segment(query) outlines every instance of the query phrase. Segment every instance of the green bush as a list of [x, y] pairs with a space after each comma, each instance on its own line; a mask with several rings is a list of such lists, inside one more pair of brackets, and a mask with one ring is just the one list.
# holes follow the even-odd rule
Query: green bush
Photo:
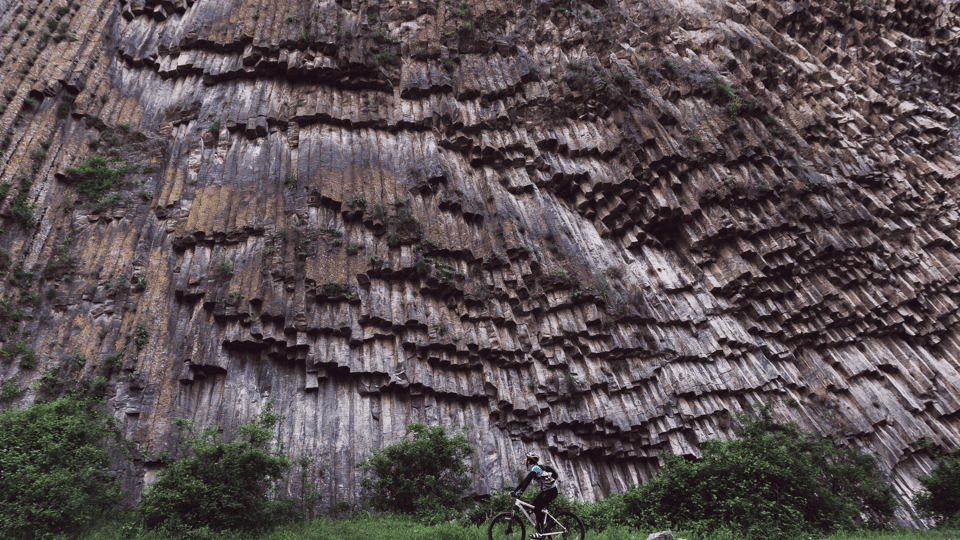
[[746, 538], [793, 538], [805, 533], [857, 529], [860, 514], [868, 516], [868, 525], [884, 525], [891, 519], [896, 506], [891, 487], [883, 480], [875, 457], [855, 449], [840, 447], [829, 439], [804, 433], [794, 426], [774, 422], [768, 403], [755, 412], [739, 415], [743, 430], [742, 439], [726, 442], [711, 440], [701, 442], [702, 459], [687, 462], [681, 455], [661, 454], [666, 463], [655, 479], [626, 493], [624, 497], [627, 513], [636, 516], [635, 525], [661, 528], [682, 527], [701, 532], [714, 531], [726, 527]]
[[77, 534], [90, 525], [122, 500], [118, 484], [110, 478], [111, 451], [103, 444], [110, 436], [120, 441], [120, 433], [115, 420], [101, 408], [102, 403], [89, 398], [64, 398], [52, 402], [35, 404], [27, 409], [9, 409], [0, 413], [0, 533], [5, 538], [50, 538], [63, 534]]
[[612, 493], [607, 497], [592, 504], [588, 503], [573, 503], [577, 508], [576, 512], [588, 530], [595, 531], [602, 531], [608, 528], [627, 526], [631, 523], [631, 516], [627, 514], [626, 500], [622, 494]]
[[429, 426], [416, 422], [407, 426], [407, 433], [413, 435], [383, 449], [373, 449], [371, 455], [358, 466], [365, 473], [372, 473], [373, 477], [367, 476], [361, 480], [361, 486], [367, 490], [370, 504], [377, 510], [413, 515], [421, 520], [435, 523], [445, 521], [462, 514], [467, 505], [462, 499], [464, 492], [473, 484], [469, 475], [470, 469], [463, 460], [476, 452], [466, 436], [466, 427], [459, 431], [452, 429], [455, 434], [450, 438], [444, 426]]
[[114, 169], [110, 168], [107, 157], [96, 155], [76, 167], [68, 169], [68, 174], [79, 179], [78, 191], [86, 196], [92, 201], [99, 201], [102, 195], [116, 186], [123, 178], [127, 172], [125, 168]]
[[282, 454], [272, 452], [269, 448], [282, 417], [274, 412], [272, 399], [266, 403], [262, 412], [247, 423], [240, 426], [238, 436], [230, 442], [225, 442], [214, 424], [201, 430], [192, 422], [182, 418], [175, 419], [177, 447], [173, 454], [158, 456], [167, 466], [144, 494], [137, 512], [143, 525], [148, 528], [183, 532], [199, 524], [214, 530], [253, 530], [271, 526], [291, 517], [293, 500], [274, 501], [269, 498], [271, 483], [282, 478], [292, 467], [290, 460]]
[[913, 500], [915, 507], [923, 517], [934, 518], [938, 525], [944, 525], [949, 521], [955, 521], [960, 526], [960, 448], [951, 453], [940, 457], [930, 475], [921, 475], [918, 479], [924, 489], [916, 494]]
[[0, 387], [0, 401], [14, 399], [18, 397], [23, 393], [23, 389], [17, 381], [11, 379], [4, 382]]
[[[492, 491], [488, 499], [479, 501], [467, 510], [466, 517], [466, 521], [475, 525], [482, 525], [488, 522], [491, 517], [501, 512], [510, 511], [512, 504], [512, 500], [509, 494], [515, 487], [515, 485], [504, 483], [499, 490]], [[526, 501], [535, 490], [529, 490], [521, 499]]]
[[29, 201], [30, 190], [32, 186], [32, 182], [25, 177], [20, 180], [21, 189], [11, 203], [11, 212], [15, 218], [19, 220], [25, 228], [29, 229], [33, 227], [34, 223], [34, 217], [33, 212], [35, 208], [35, 204]]

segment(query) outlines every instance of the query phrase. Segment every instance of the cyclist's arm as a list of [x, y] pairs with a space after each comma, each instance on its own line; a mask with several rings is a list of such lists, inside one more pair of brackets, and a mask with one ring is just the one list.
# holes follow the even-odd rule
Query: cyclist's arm
[[513, 492], [519, 495], [523, 493], [533, 479], [537, 477], [536, 472], [530, 471], [524, 479], [517, 487]]

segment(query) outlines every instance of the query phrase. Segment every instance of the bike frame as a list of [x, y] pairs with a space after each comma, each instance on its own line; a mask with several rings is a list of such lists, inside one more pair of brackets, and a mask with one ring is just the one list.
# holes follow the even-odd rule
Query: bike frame
[[[534, 518], [526, 511], [524, 507], [533, 509], [533, 505], [520, 500], [519, 498], [514, 498], [514, 506], [524, 515], [534, 528], [536, 531], [536, 523]], [[559, 525], [562, 530], [541, 534], [545, 537], [564, 534], [568, 532], [568, 529], [551, 515], [545, 507], [544, 512], [545, 515], [544, 524], [546, 528], [549, 518], [554, 524]]]

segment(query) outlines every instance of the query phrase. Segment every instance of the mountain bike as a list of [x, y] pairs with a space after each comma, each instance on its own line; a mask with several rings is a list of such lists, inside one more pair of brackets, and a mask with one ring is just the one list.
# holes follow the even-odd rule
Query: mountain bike
[[[535, 532], [536, 526], [531, 513], [526, 510], [527, 507], [532, 510], [533, 506], [512, 496], [515, 509], [498, 514], [491, 519], [489, 527], [489, 540], [523, 540], [527, 537], [524, 523], [517, 511], [525, 517]], [[569, 507], [564, 507], [554, 517], [544, 508], [545, 518], [545, 531], [539, 537], [548, 540], [585, 540], [585, 527], [579, 517], [569, 511]]]

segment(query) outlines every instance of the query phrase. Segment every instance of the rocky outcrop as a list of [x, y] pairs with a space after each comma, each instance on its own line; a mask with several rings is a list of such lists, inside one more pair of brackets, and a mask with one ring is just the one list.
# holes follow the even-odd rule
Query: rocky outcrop
[[[313, 453], [333, 469], [325, 501], [355, 499], [358, 462], [373, 448], [396, 442], [410, 421], [468, 425], [476, 448], [476, 494], [510, 483], [524, 452], [538, 448], [562, 471], [568, 494], [591, 500], [653, 477], [660, 449], [697, 456], [698, 440], [737, 436], [730, 414], [769, 399], [782, 418], [876, 452], [902, 497], [932, 465], [924, 440], [949, 449], [960, 444], [958, 193], [958, 51], [960, 4], [953, 1], [667, 3], [387, 1], [243, 2], [232, 0], [45, 0], [1, 5], [4, 111], [0, 119], [3, 190], [2, 379], [33, 386], [13, 403], [27, 403], [77, 384], [102, 388], [140, 450], [128, 481], [130, 488], [156, 472], [150, 456], [168, 446], [174, 416], [234, 428], [273, 397], [284, 416], [281, 444], [294, 455]], [[899, 519], [915, 522], [905, 506]]]

